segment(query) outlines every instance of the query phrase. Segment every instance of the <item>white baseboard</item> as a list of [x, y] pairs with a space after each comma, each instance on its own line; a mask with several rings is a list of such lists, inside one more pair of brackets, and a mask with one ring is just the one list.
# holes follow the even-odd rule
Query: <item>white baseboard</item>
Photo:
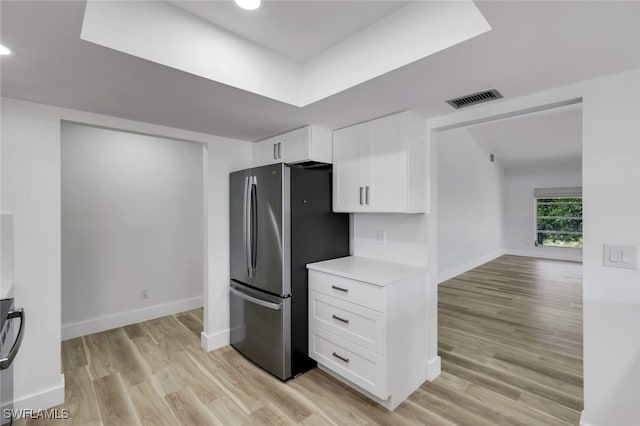
[[511, 249], [507, 249], [506, 254], [511, 255], [546, 259], [557, 260], [570, 261], [582, 263], [582, 250], [569, 248], [558, 248], [558, 250], [553, 249], [551, 250], [545, 250], [549, 247], [537, 247], [529, 250]]
[[201, 345], [204, 350], [208, 352], [221, 348], [230, 344], [230, 333], [229, 328], [212, 334], [201, 333]]
[[62, 404], [65, 399], [65, 381], [64, 374], [60, 374], [60, 383], [57, 385], [48, 389], [29, 395], [15, 398], [13, 405], [13, 409], [30, 409], [34, 410], [47, 409]]
[[489, 254], [465, 263], [454, 268], [444, 271], [438, 273], [438, 285], [448, 280], [466, 272], [479, 266], [483, 264], [493, 260], [505, 254], [507, 252], [504, 250], [499, 250]]
[[596, 426], [594, 425], [585, 421], [584, 420], [585, 415], [584, 410], [581, 413], [579, 424], [579, 426]]
[[151, 306], [140, 309], [92, 319], [86, 321], [62, 325], [62, 340], [66, 340], [115, 328], [169, 315], [195, 309], [203, 306], [203, 297], [196, 297], [194, 298], [184, 299], [169, 303]]
[[435, 380], [439, 376], [441, 372], [441, 356], [437, 356], [427, 361], [426, 370], [426, 380], [431, 381]]

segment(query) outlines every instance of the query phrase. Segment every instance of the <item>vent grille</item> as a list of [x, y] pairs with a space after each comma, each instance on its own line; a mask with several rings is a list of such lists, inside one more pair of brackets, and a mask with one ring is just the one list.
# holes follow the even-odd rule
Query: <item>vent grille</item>
[[448, 104], [457, 109], [493, 100], [502, 98], [503, 96], [495, 89], [491, 89], [489, 90], [475, 93], [446, 101]]

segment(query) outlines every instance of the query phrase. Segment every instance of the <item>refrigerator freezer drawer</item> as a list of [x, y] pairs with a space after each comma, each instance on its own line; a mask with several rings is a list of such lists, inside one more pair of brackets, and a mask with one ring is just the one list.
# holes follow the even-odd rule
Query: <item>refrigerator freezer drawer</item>
[[283, 380], [291, 377], [291, 334], [290, 330], [291, 298], [278, 298], [232, 282], [230, 288], [230, 342], [232, 346], [245, 356], [272, 374]]
[[309, 354], [312, 358], [327, 368], [381, 399], [388, 399], [386, 388], [386, 370], [383, 356], [365, 350], [333, 334], [311, 325], [310, 330]]

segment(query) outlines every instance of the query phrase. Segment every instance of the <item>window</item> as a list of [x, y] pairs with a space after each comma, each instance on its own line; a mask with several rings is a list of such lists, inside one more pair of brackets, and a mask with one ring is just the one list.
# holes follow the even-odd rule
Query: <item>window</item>
[[543, 246], [582, 248], [583, 244], [582, 199], [582, 193], [581, 188], [546, 188], [533, 190], [536, 201], [536, 245]]

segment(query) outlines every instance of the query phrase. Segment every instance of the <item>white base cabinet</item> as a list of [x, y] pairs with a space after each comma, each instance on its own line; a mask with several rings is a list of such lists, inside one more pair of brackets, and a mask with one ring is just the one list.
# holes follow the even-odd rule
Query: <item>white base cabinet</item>
[[270, 164], [281, 163], [291, 164], [312, 161], [327, 163], [332, 163], [332, 134], [330, 130], [325, 129], [315, 126], [307, 126], [296, 130], [258, 142], [254, 145], [254, 166], [261, 166]]
[[307, 265], [309, 276], [309, 356], [318, 362], [320, 368], [392, 411], [426, 380], [426, 336], [424, 324], [426, 317], [425, 283], [426, 271], [422, 268], [351, 256]]
[[428, 212], [426, 188], [427, 166], [427, 152], [426, 123], [424, 119], [411, 112], [403, 112], [334, 131], [333, 136], [333, 211], [338, 212], [351, 212], [424, 213]]

